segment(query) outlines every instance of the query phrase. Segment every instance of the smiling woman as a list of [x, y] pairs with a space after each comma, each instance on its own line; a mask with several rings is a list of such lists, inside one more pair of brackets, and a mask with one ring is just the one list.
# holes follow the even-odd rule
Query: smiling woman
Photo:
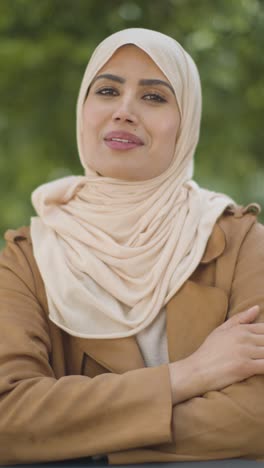
[[246, 457], [260, 458], [264, 456], [261, 434], [264, 427], [263, 395], [264, 387], [264, 230], [256, 218], [260, 208], [255, 204], [240, 208], [228, 196], [209, 191], [198, 186], [193, 179], [193, 159], [199, 136], [201, 113], [201, 91], [198, 71], [192, 59], [177, 41], [158, 32], [142, 29], [128, 29], [114, 34], [99, 44], [89, 62], [81, 84], [77, 105], [77, 139], [79, 156], [85, 171], [83, 176], [63, 178], [36, 188], [32, 197], [37, 216], [31, 219], [30, 226], [6, 233], [7, 244], [0, 258], [0, 464], [38, 462], [103, 455], [111, 463], [130, 463]]
[[131, 180], [146, 180], [158, 176], [168, 168], [174, 155], [176, 140], [180, 125], [180, 116], [173, 88], [166, 77], [148, 55], [140, 49], [132, 45], [127, 45], [118, 49], [98, 73], [91, 83], [83, 111], [83, 127], [82, 140], [85, 161], [87, 165], [103, 176]]

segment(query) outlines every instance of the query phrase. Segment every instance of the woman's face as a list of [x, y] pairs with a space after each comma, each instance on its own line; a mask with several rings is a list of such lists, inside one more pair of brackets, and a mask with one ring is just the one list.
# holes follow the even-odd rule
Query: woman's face
[[180, 117], [174, 92], [168, 80], [148, 55], [136, 46], [126, 45], [118, 49], [111, 58], [100, 70], [92, 82], [83, 109], [83, 147], [86, 164], [102, 176], [134, 181], [150, 179], [159, 175], [167, 169], [174, 155], [176, 140], [180, 124]]

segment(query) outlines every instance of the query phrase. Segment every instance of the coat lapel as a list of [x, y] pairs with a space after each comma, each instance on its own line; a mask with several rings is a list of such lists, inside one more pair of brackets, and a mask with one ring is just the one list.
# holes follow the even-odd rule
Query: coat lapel
[[87, 354], [104, 367], [112, 372], [121, 374], [128, 371], [145, 367], [144, 361], [137, 343], [136, 338], [133, 336], [131, 337], [116, 339], [85, 339], [77, 338], [77, 344], [82, 351]]
[[[188, 280], [177, 293], [169, 302], [166, 307], [167, 321], [167, 334], [169, 358], [170, 362], [182, 359], [194, 352], [198, 348], [213, 329], [220, 325], [225, 319], [228, 308], [228, 299], [226, 293], [222, 290], [216, 287], [207, 286], [194, 281]], [[225, 233], [216, 223], [208, 242], [200, 264], [205, 265], [210, 263], [217, 258], [224, 252], [226, 244]], [[196, 279], [199, 279], [199, 269], [196, 273]]]
[[168, 304], [166, 309], [167, 315], [167, 334], [169, 358], [170, 362], [185, 358], [196, 350], [210, 333], [210, 332], [224, 321], [227, 311], [228, 300], [226, 294], [221, 290], [217, 288], [200, 285], [188, 280], [178, 293], [172, 299]]

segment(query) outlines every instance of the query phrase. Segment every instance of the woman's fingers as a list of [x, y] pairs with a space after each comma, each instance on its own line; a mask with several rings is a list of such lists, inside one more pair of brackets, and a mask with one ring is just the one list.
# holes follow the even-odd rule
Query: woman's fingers
[[249, 351], [250, 359], [257, 360], [263, 360], [264, 362], [264, 346], [251, 346], [249, 349]]
[[245, 328], [253, 335], [264, 335], [264, 323], [262, 322], [258, 322], [260, 323], [247, 324]]
[[243, 324], [250, 323], [256, 319], [259, 313], [260, 309], [258, 305], [256, 305], [244, 311], [233, 316], [230, 320], [234, 320], [235, 324]]
[[[190, 371], [194, 376], [194, 384], [191, 385], [191, 394], [195, 396], [199, 395], [211, 390], [218, 390], [234, 383], [239, 382], [252, 376], [258, 374], [264, 374], [264, 323], [252, 323], [257, 319], [260, 309], [257, 305], [245, 311], [236, 314], [231, 318], [211, 332], [199, 348], [185, 360], [180, 362], [183, 367], [187, 365], [196, 372]], [[188, 368], [186, 374], [189, 375]]]
[[255, 334], [251, 335], [248, 341], [250, 345], [257, 347], [264, 347], [264, 335], [262, 334]]
[[219, 327], [219, 329], [227, 329], [240, 324], [248, 324], [254, 321], [257, 317], [259, 313], [260, 309], [258, 305], [256, 305], [242, 312], [236, 314], [230, 318]]
[[254, 370], [253, 375], [263, 375], [264, 373], [264, 359], [255, 359], [253, 364]]

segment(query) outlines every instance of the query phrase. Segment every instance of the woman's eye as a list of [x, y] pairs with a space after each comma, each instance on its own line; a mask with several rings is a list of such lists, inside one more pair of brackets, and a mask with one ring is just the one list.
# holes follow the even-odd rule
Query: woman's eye
[[106, 88], [102, 88], [96, 91], [97, 96], [98, 95], [107, 96], [114, 96], [118, 95], [118, 94], [117, 90], [111, 87], [104, 87]]
[[144, 94], [143, 99], [146, 100], [162, 103], [167, 102], [165, 101], [167, 100], [158, 94], [154, 93], [150, 93], [145, 95]]

